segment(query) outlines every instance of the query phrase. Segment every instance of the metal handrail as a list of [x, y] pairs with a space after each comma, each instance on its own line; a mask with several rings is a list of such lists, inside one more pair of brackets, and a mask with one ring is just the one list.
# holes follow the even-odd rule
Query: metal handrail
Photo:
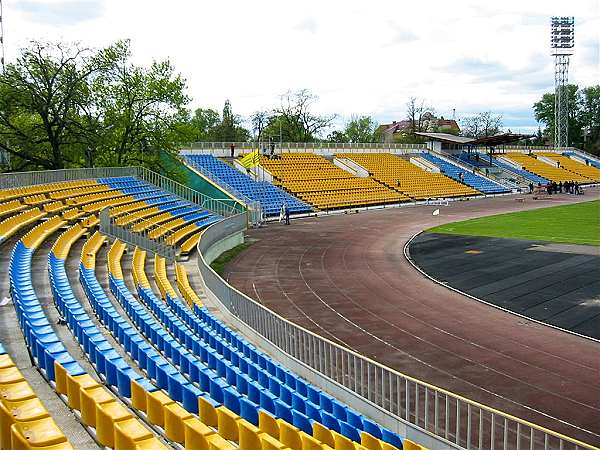
[[[299, 143], [297, 142], [276, 142], [277, 152], [283, 151], [305, 151], [310, 150], [311, 152], [315, 150], [343, 150], [386, 149], [392, 150], [411, 149], [426, 149], [426, 144], [385, 143], [342, 143], [320, 142]], [[185, 150], [218, 150], [229, 149], [232, 142], [192, 142], [182, 149]], [[258, 142], [234, 142], [235, 150], [255, 150], [263, 145]]]
[[582, 449], [599, 450], [594, 446], [511, 415], [392, 369], [318, 335], [295, 324], [260, 304], [227, 283], [207, 263], [205, 256], [214, 245], [226, 238], [245, 229], [244, 217], [234, 216], [209, 227], [203, 234], [198, 244], [199, 255], [198, 264], [205, 287], [212, 292], [223, 308], [279, 349], [312, 369], [362, 397], [365, 401], [376, 405], [401, 421], [444, 440], [453, 446], [457, 445], [467, 449], [482, 449], [577, 450]]

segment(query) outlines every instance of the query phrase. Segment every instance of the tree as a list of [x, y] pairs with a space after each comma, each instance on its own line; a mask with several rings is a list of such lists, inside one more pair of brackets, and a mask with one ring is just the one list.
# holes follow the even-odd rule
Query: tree
[[578, 122], [581, 126], [581, 132], [582, 146], [585, 150], [595, 154], [600, 154], [600, 85], [597, 85], [581, 89], [578, 103], [579, 105], [579, 113]]
[[185, 94], [185, 81], [167, 61], [153, 63], [149, 68], [132, 65], [129, 41], [120, 41], [109, 47], [98, 51], [57, 43], [45, 43], [35, 42], [21, 51], [21, 55], [14, 64], [9, 64], [5, 73], [0, 76], [0, 145], [13, 156], [13, 169], [56, 169], [89, 165], [121, 165], [142, 164], [154, 169], [162, 167], [161, 151], [177, 156], [180, 144], [190, 141], [189, 127], [184, 126], [188, 113], [184, 106], [190, 101]]
[[503, 125], [502, 116], [493, 113], [489, 111], [486, 111], [467, 118], [462, 120], [462, 135], [467, 137], [478, 138], [492, 136], [498, 134], [501, 130]]
[[319, 115], [313, 112], [314, 104], [319, 98], [308, 90], [305, 89], [295, 92], [288, 91], [282, 95], [279, 107], [275, 108], [267, 126], [263, 132], [270, 136], [277, 136], [281, 133], [282, 140], [292, 142], [309, 142], [320, 139], [322, 135], [331, 125], [335, 117], [334, 115]]
[[[568, 85], [568, 133], [569, 145], [580, 148], [595, 154], [600, 154], [600, 85], [591, 86], [581, 89], [575, 85]], [[536, 120], [545, 125], [543, 134], [549, 141], [554, 142], [555, 109], [554, 104], [554, 93], [546, 93], [533, 107]]]
[[189, 124], [191, 128], [190, 132], [191, 132], [194, 142], [209, 141], [216, 141], [216, 131], [221, 122], [220, 114], [217, 110], [199, 108], [194, 111], [193, 115], [189, 120]]
[[345, 125], [343, 131], [334, 131], [328, 135], [328, 141], [333, 142], [356, 143], [365, 143], [376, 142], [376, 132], [378, 125], [370, 116], [351, 116], [350, 120]]
[[241, 117], [233, 113], [230, 101], [226, 99], [224, 106], [220, 125], [215, 130], [216, 140], [223, 142], [244, 142], [248, 140], [250, 136], [250, 134], [247, 129], [242, 126], [243, 121]]
[[406, 105], [407, 109], [407, 119], [409, 122], [410, 134], [414, 135], [417, 132], [428, 131], [428, 126], [430, 119], [434, 116], [435, 112], [434, 108], [425, 105], [424, 100], [418, 100], [415, 97], [411, 97]]
[[250, 118], [253, 134], [254, 132], [254, 139], [258, 142], [260, 142], [264, 131], [268, 125], [271, 117], [271, 114], [267, 111], [263, 110], [261, 111], [257, 111], [252, 114]]
[[0, 77], [0, 147], [10, 154], [16, 169], [59, 169], [78, 162], [77, 154], [85, 144], [80, 141], [81, 131], [79, 120], [79, 105], [87, 96], [87, 87], [88, 79], [106, 68], [109, 64], [106, 51], [96, 52], [87, 48], [54, 43], [32, 42], [28, 48], [23, 49], [16, 62], [6, 66], [6, 71]]

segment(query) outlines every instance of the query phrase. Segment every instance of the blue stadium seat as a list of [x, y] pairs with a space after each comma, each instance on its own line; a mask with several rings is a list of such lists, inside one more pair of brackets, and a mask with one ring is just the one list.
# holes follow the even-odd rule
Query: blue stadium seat
[[313, 211], [311, 207], [285, 191], [265, 181], [257, 181], [248, 175], [243, 173], [224, 162], [211, 155], [186, 155], [184, 159], [193, 167], [197, 167], [212, 174], [214, 178], [231, 187], [250, 199], [261, 203], [263, 210], [267, 216], [271, 216], [279, 214], [283, 204], [286, 204], [291, 213], [301, 213]]

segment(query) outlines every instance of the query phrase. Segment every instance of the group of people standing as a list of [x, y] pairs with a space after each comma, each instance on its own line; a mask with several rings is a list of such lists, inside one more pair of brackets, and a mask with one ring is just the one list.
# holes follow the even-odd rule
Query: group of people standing
[[[578, 195], [582, 195], [583, 192], [578, 182], [568, 181], [563, 183], [562, 181], [558, 183], [551, 181], [544, 186], [540, 183], [538, 183], [538, 189], [540, 190], [545, 189], [548, 195], [556, 194], [561, 193], [566, 193]], [[534, 184], [530, 182], [529, 187], [530, 194], [534, 191]]]

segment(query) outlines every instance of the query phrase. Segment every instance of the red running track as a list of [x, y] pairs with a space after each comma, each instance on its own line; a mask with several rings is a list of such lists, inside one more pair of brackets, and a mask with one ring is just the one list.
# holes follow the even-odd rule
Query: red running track
[[598, 198], [598, 190], [588, 190], [587, 199], [556, 195], [551, 201], [533, 201], [517, 202], [513, 196], [457, 202], [441, 208], [442, 214], [434, 218], [431, 206], [399, 208], [337, 215], [293, 221], [290, 226], [274, 223], [248, 233], [256, 242], [227, 265], [225, 276], [231, 284], [283, 316], [310, 330], [402, 372], [514, 415], [591, 444], [600, 444], [600, 344], [524, 319], [470, 299], [434, 283], [415, 270], [403, 255], [404, 244], [417, 232], [440, 223], [485, 215]]

